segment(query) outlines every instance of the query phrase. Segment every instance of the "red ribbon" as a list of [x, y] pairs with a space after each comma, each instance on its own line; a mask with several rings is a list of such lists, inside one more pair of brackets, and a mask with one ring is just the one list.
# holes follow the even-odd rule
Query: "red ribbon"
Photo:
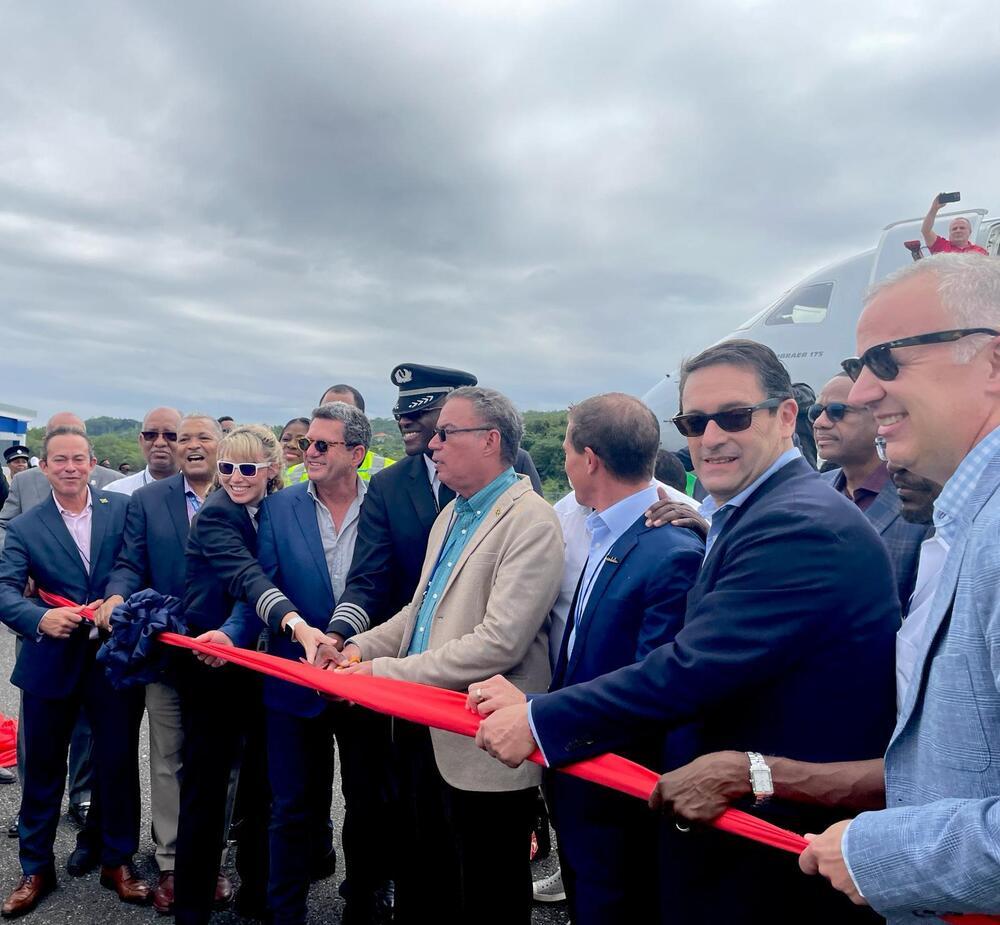
[[[166, 644], [207, 654], [270, 676], [352, 702], [381, 713], [434, 728], [472, 737], [476, 734], [481, 719], [465, 708], [467, 697], [462, 693], [412, 682], [326, 671], [313, 666], [260, 652], [212, 643], [197, 642], [193, 638], [165, 631], [157, 637]], [[560, 767], [559, 771], [648, 801], [659, 777], [656, 772], [615, 754], [605, 754], [594, 758]], [[708, 825], [798, 855], [809, 845], [802, 836], [739, 810], [727, 809]], [[956, 915], [940, 917], [945, 921], [965, 925], [998, 925], [1000, 916]], [[55, 607], [77, 607], [72, 601], [39, 590], [41, 600]], [[536, 749], [528, 760], [545, 765], [540, 752]], [[80, 612], [85, 619], [93, 620], [93, 611], [85, 606]]]

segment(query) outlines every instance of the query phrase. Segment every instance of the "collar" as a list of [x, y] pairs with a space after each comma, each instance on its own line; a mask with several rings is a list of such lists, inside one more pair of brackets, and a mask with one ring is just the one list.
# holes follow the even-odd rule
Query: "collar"
[[[875, 494], [879, 494], [889, 481], [889, 474], [887, 468], [887, 463], [883, 462], [872, 471], [858, 487], [856, 491], [863, 491]], [[846, 474], [844, 480], [844, 494], [846, 494]]]
[[[357, 493], [357, 498], [360, 503], [367, 493], [368, 487], [368, 483], [356, 475]], [[323, 504], [313, 483], [310, 479], [307, 483], [306, 493], [310, 495], [317, 504]]]
[[722, 504], [718, 503], [713, 496], [708, 495], [699, 507], [699, 512], [702, 516], [710, 519], [718, 510], [727, 507], [740, 508], [758, 488], [774, 474], [786, 465], [802, 455], [798, 447], [792, 447], [784, 452], [773, 462], [769, 468], [752, 483], [738, 494]]
[[78, 517], [92, 511], [93, 505], [93, 497], [88, 486], [88, 499], [85, 508], [79, 512], [72, 512], [62, 506], [53, 491], [52, 497], [61, 516]]
[[602, 526], [613, 539], [612, 542], [617, 541], [650, 506], [658, 500], [657, 489], [650, 485], [617, 502], [601, 512], [594, 511], [587, 517], [586, 524], [588, 530], [593, 537], [596, 528]]
[[201, 498], [187, 479], [186, 476], [183, 476], [183, 485], [185, 496], [186, 496], [190, 493], [198, 497], [201, 501], [207, 500], [208, 494], [206, 493], [205, 497]]
[[467, 499], [460, 496], [456, 496], [456, 514], [474, 512], [478, 516], [484, 508], [489, 506], [496, 500], [510, 487], [518, 481], [518, 477], [515, 473], [513, 467], [509, 467], [485, 486]]
[[1000, 427], [993, 430], [968, 453], [945, 484], [934, 504], [933, 522], [937, 532], [946, 543], [953, 546], [959, 527], [958, 521], [962, 509], [971, 496], [979, 480], [992, 458], [1000, 453]]
[[438, 478], [437, 471], [435, 466], [431, 457], [425, 453], [421, 453], [422, 456], [427, 469], [428, 477], [432, 486]]

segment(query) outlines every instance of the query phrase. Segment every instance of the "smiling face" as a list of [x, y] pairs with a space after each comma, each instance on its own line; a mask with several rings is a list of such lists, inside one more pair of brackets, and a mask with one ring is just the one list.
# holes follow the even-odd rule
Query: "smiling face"
[[50, 438], [47, 445], [46, 458], [40, 461], [40, 467], [45, 474], [56, 497], [65, 503], [71, 503], [82, 497], [88, 491], [88, 480], [97, 462], [90, 450], [86, 438], [71, 433]]
[[949, 234], [948, 238], [950, 243], [958, 247], [964, 247], [968, 242], [971, 235], [971, 225], [967, 219], [961, 218], [954, 218], [949, 226]]
[[217, 423], [208, 418], [188, 418], [181, 422], [175, 451], [179, 468], [191, 483], [203, 483], [211, 480], [215, 472], [217, 451], [219, 439]]
[[306, 434], [313, 441], [324, 441], [329, 445], [325, 453], [320, 453], [314, 442], [304, 454], [304, 464], [309, 480], [318, 486], [332, 485], [339, 481], [352, 481], [356, 476], [356, 470], [365, 457], [365, 448], [361, 445], [350, 447], [344, 445], [344, 425], [343, 421], [320, 418], [313, 418]]
[[268, 465], [258, 469], [252, 476], [243, 475], [238, 468], [239, 463], [265, 463], [264, 453], [259, 453], [253, 458], [243, 458], [244, 454], [230, 454], [235, 458], [224, 460], [236, 464], [231, 475], [218, 474], [220, 483], [233, 502], [242, 505], [259, 505], [267, 493], [267, 484], [277, 473], [275, 465]]
[[[874, 464], [877, 455], [874, 443], [876, 424], [872, 414], [865, 407], [851, 407], [842, 418], [835, 422], [830, 419], [826, 410], [812, 423], [818, 453], [827, 461], [847, 469]], [[848, 404], [848, 396], [853, 385], [849, 378], [842, 376], [833, 379], [825, 385], [818, 398], [817, 403], [824, 406], [834, 403]]]
[[19, 456], [11, 459], [8, 464], [9, 471], [12, 477], [18, 473], [29, 468], [29, 459], [23, 456]]
[[[893, 356], [900, 368], [893, 380], [879, 380], [867, 367], [863, 368], [849, 395], [852, 404], [866, 404], [875, 416], [878, 435], [885, 439], [887, 456], [893, 463], [943, 485], [974, 445], [993, 428], [996, 414], [995, 377], [991, 375], [991, 350], [986, 336], [977, 336], [978, 351], [969, 363], [956, 362], [954, 344], [929, 344], [893, 349]], [[937, 292], [937, 278], [932, 272], [909, 277], [877, 293], [864, 310], [858, 322], [857, 340], [858, 356], [872, 346], [896, 339], [962, 327], [942, 305]]]
[[415, 456], [429, 452], [428, 445], [438, 424], [441, 408], [439, 407], [397, 417], [397, 423], [403, 439], [405, 452], [409, 456]]
[[308, 426], [300, 421], [292, 421], [285, 428], [281, 434], [280, 441], [285, 464], [289, 467], [303, 462], [303, 455], [297, 444], [298, 438], [307, 434]]
[[[791, 447], [797, 411], [796, 403], [789, 398], [775, 410], [763, 409], [755, 411], [749, 429], [737, 432], [725, 432], [712, 420], [701, 437], [688, 437], [688, 443], [696, 474], [706, 489], [719, 504], [724, 503], [745, 489], [769, 468], [779, 455]], [[753, 368], [720, 363], [692, 371], [686, 378], [682, 398], [683, 412], [712, 414], [720, 411], [751, 406], [767, 399]]]

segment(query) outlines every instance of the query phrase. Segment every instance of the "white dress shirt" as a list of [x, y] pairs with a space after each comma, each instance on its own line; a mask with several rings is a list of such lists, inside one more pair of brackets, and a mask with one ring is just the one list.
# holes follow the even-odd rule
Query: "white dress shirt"
[[57, 497], [53, 495], [55, 503], [65, 525], [77, 548], [86, 571], [90, 574], [90, 556], [93, 501], [89, 490], [87, 504], [83, 511], [76, 513], [66, 510], [59, 502]]
[[111, 482], [105, 487], [104, 491], [112, 491], [130, 496], [135, 491], [139, 488], [151, 483], [156, 480], [149, 473], [148, 466], [139, 472], [129, 476]]
[[338, 532], [331, 513], [319, 498], [312, 480], [308, 483], [307, 492], [314, 499], [318, 526], [335, 600], [339, 600], [345, 589], [347, 575], [350, 568], [357, 536], [361, 505], [367, 492], [368, 484], [358, 476], [357, 481], [357, 495], [348, 510]]

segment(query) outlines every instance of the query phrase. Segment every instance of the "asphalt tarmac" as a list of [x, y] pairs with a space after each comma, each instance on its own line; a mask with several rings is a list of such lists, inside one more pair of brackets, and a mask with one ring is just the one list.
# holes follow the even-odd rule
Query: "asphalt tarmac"
[[[170, 922], [173, 918], [157, 915], [151, 908], [126, 905], [111, 891], [100, 886], [97, 871], [81, 878], [72, 878], [65, 872], [65, 862], [75, 845], [76, 828], [66, 817], [65, 812], [58, 828], [55, 849], [59, 888], [43, 900], [35, 911], [21, 920], [32, 925], [64, 925], [68, 923], [97, 923], [101, 925], [126, 925], [132, 923]], [[5, 897], [20, 876], [16, 839], [5, 837], [6, 828], [16, 815], [20, 798], [20, 784], [0, 785], [0, 889]], [[155, 885], [158, 872], [153, 857], [153, 845], [149, 833], [148, 739], [144, 722], [140, 745], [140, 766], [143, 812], [139, 854], [135, 859], [139, 874]], [[344, 869], [339, 864], [336, 875], [313, 885], [310, 891], [308, 922], [312, 925], [335, 925], [341, 921], [343, 902], [337, 891]], [[568, 922], [565, 903], [534, 905], [532, 925], [561, 925]], [[9, 678], [14, 658], [14, 637], [2, 629], [0, 633], [0, 678]], [[18, 691], [3, 680], [0, 684], [0, 712], [8, 716], [18, 716]], [[243, 925], [249, 921], [229, 911], [219, 911], [212, 918], [213, 925]], [[339, 833], [343, 817], [343, 803], [338, 780], [334, 792], [333, 815], [335, 831]], [[533, 864], [534, 877], [542, 876], [554, 870], [554, 858]], [[230, 861], [228, 873], [238, 883]], [[338, 834], [338, 858], [343, 858]]]

